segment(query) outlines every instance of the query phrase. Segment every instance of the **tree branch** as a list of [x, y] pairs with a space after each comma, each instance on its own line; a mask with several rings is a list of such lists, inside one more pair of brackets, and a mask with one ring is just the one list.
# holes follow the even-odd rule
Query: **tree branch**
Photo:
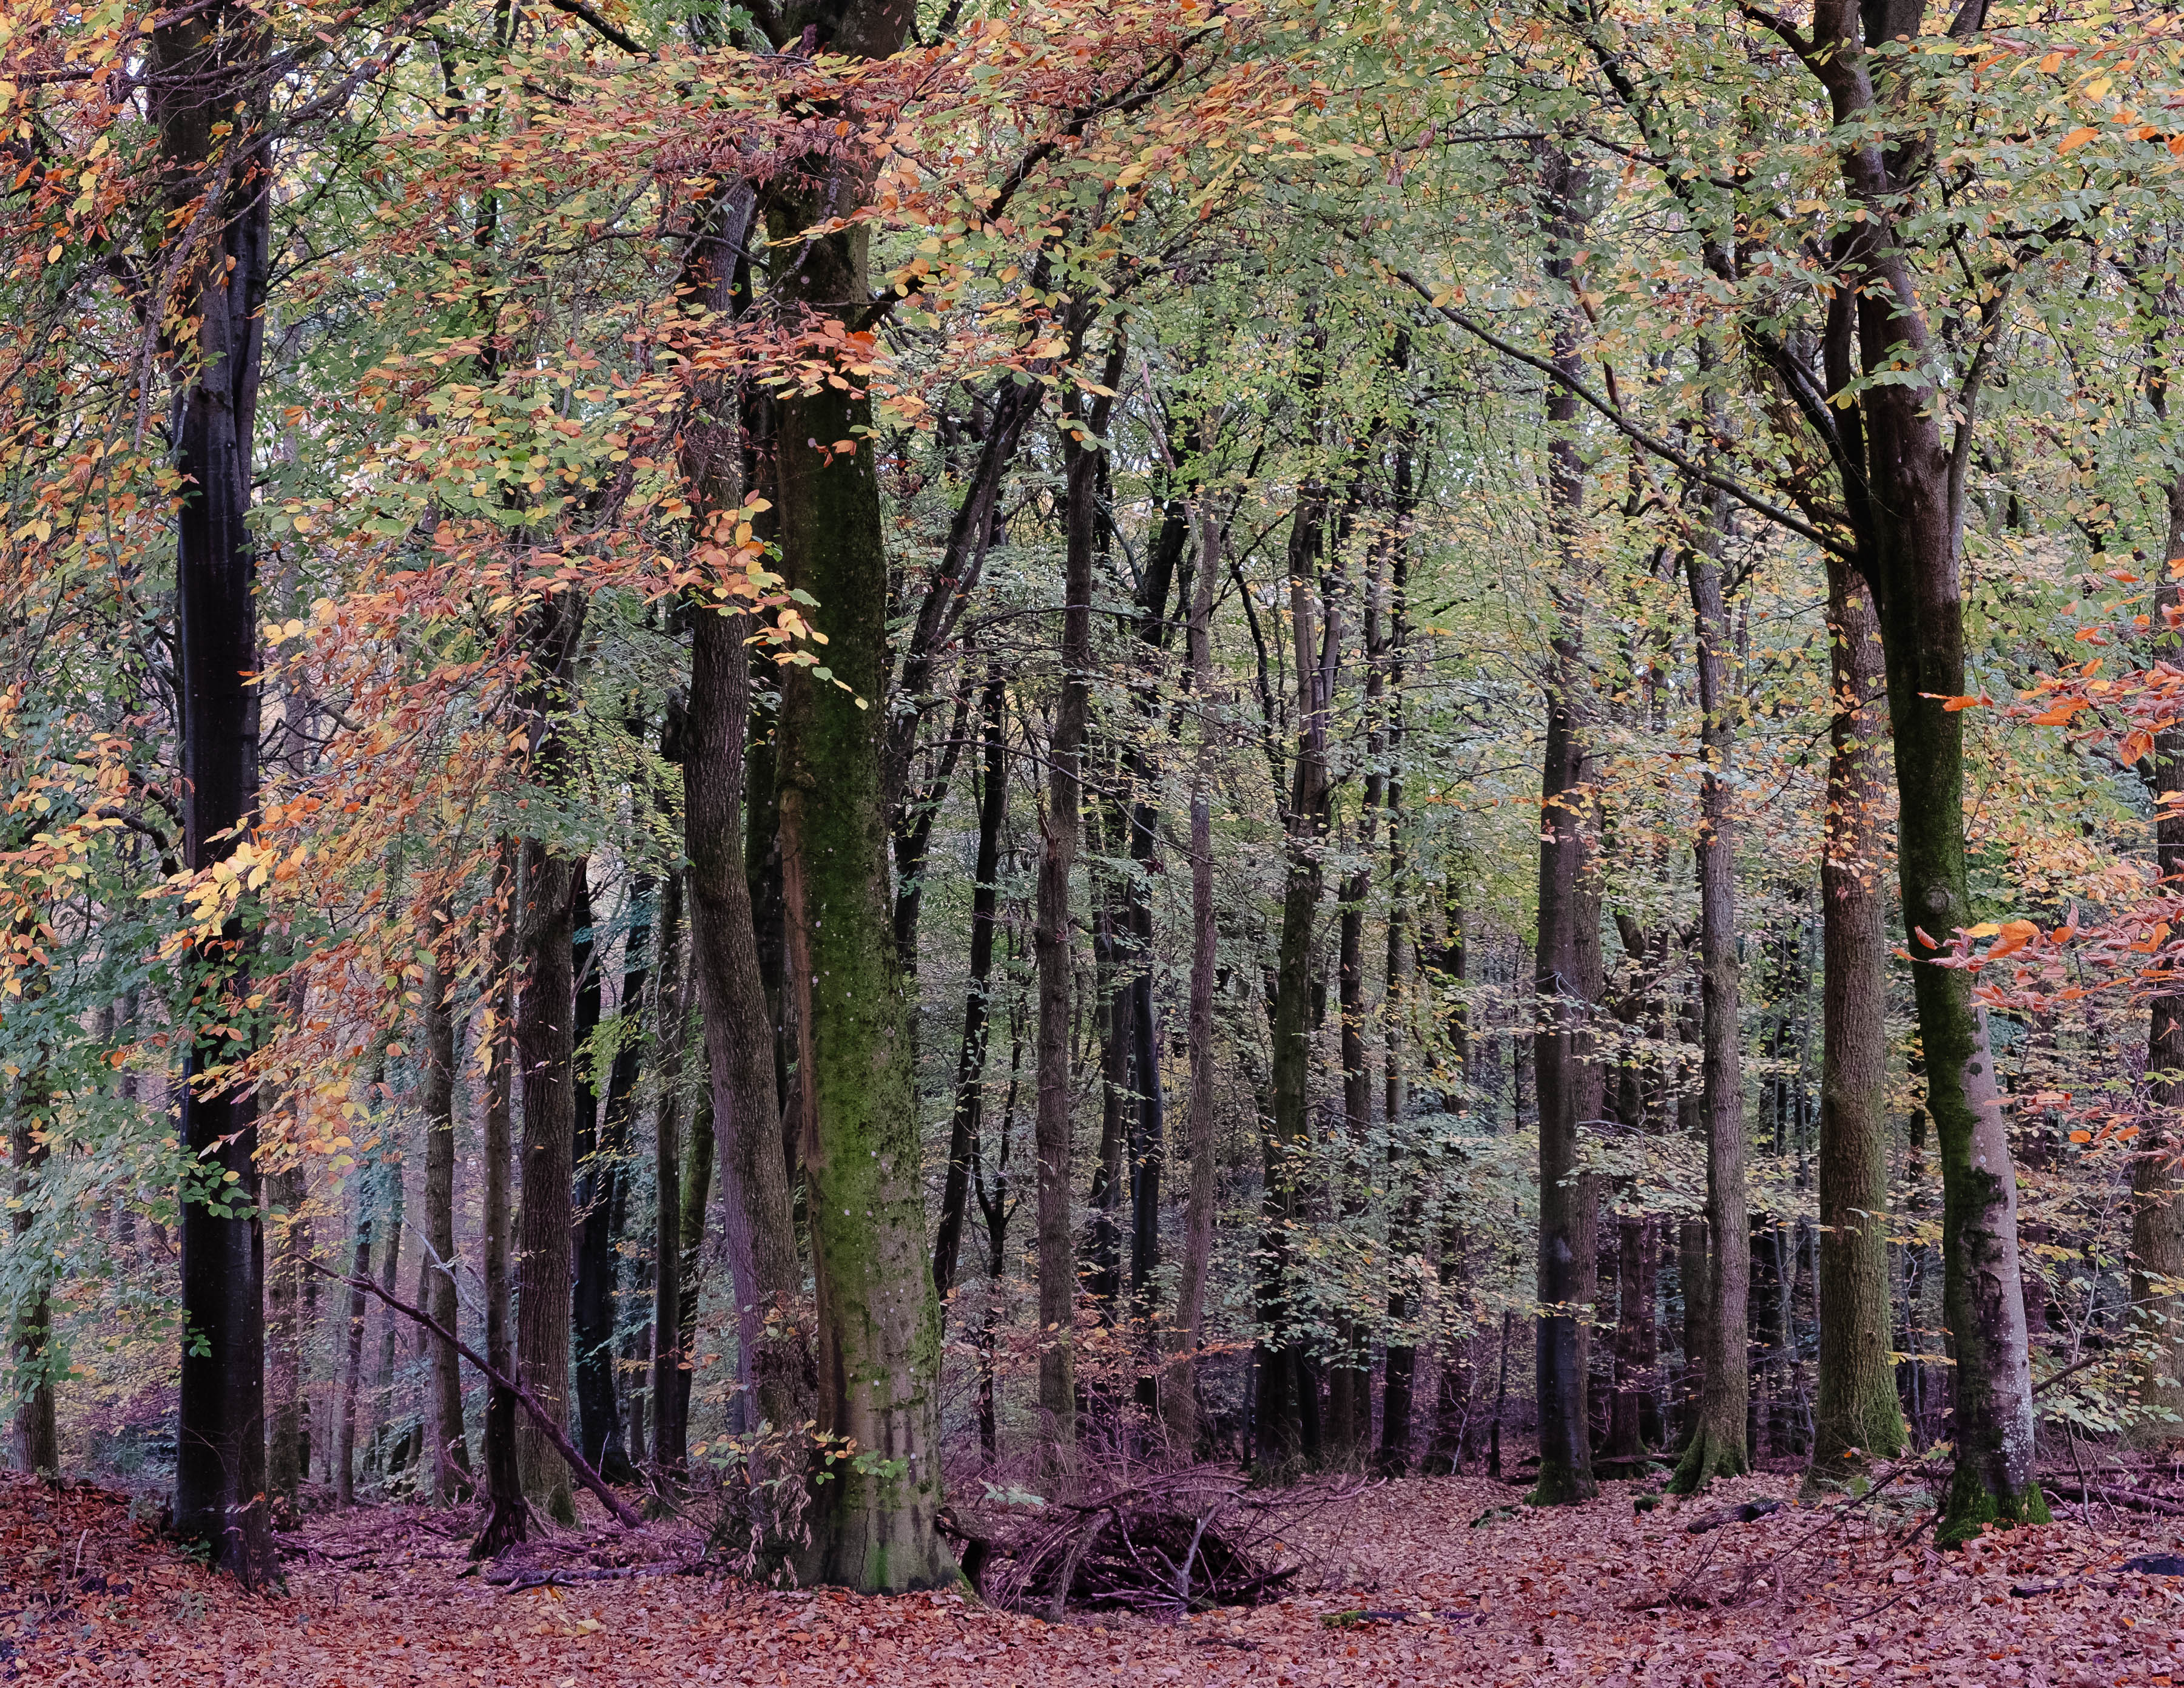
[[399, 1300], [370, 1278], [341, 1274], [307, 1257], [303, 1263], [336, 1283], [367, 1292], [445, 1341], [496, 1387], [511, 1394], [583, 1486], [595, 1495], [616, 1520], [630, 1529], [642, 1528], [643, 1520], [639, 1514], [619, 1496], [577, 1450], [552, 1415], [521, 1384], [510, 1379], [427, 1313]]
[[1736, 481], [1712, 471], [1666, 441], [1643, 429], [1577, 377], [1557, 367], [1551, 359], [1527, 351], [1500, 336], [1461, 311], [1437, 303], [1430, 288], [1406, 270], [1392, 272], [1442, 318], [1510, 358], [1543, 373], [1607, 420], [1629, 439], [1670, 464], [1691, 479], [1723, 493], [1780, 526], [1841, 557], [1854, 559], [1855, 550], [1790, 510], [1759, 496]]

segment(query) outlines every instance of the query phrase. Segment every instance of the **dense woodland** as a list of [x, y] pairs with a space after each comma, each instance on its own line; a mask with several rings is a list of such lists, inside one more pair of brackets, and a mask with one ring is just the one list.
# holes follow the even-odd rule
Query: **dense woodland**
[[485, 1556], [576, 1513], [698, 1516], [746, 1568], [880, 1591], [951, 1585], [999, 1515], [1033, 1516], [1124, 1468], [1507, 1475], [1545, 1508], [1655, 1468], [1689, 1493], [1761, 1464], [1848, 1494], [1906, 1451], [1932, 1451], [1938, 1544], [2048, 1517], [2042, 1478], [2184, 1435], [2184, 660], [2183, 20], [2151, 4], [1757, 3], [879, 0], [198, 0], [169, 8], [13, 0], [1, 10], [0, 1042], [10, 1183], [1, 1262], [16, 1463], [170, 1490], [172, 1530], [250, 1585], [298, 1513], [401, 1497], [471, 1507]]

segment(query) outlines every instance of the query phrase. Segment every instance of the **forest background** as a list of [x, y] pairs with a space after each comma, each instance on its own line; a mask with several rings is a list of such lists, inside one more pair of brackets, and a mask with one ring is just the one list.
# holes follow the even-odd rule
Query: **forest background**
[[1314, 1466], [1510, 1464], [1535, 1435], [1542, 1504], [1666, 1454], [1687, 1489], [1771, 1457], [1844, 1485], [1908, 1445], [1953, 1446], [1940, 1540], [2044, 1513], [2037, 1474], [2057, 1446], [2166, 1440], [2178, 1422], [2180, 1003], [2176, 626], [2184, 611], [2184, 445], [2169, 399], [2178, 320], [2178, 19], [2155, 7], [1713, 7], [616, 5], [28, 4], [0, 16], [8, 162], [0, 1030], [12, 1178], [4, 1260], [21, 1465], [174, 1468], [175, 1527], [250, 1581], [281, 1508], [369, 1491], [484, 1498], [480, 1547], [504, 1548], [579, 1485], [711, 1498], [750, 1558], [870, 1589], [949, 1580], [970, 1514], [1068, 1494], [1106, 1459], [1221, 1457], [1275, 1480]]

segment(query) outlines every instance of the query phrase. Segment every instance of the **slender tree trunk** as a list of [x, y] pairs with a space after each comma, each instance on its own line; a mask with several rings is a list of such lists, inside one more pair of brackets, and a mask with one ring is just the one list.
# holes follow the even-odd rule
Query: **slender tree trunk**
[[[774, 1021], [763, 978], [744, 843], [743, 815], [750, 722], [749, 616], [728, 599], [701, 594], [692, 604], [692, 686], [682, 746], [694, 973], [699, 992], [727, 1219], [726, 1243], [737, 1308], [738, 1362], [746, 1428], [797, 1426], [809, 1418], [807, 1321], [799, 1316], [802, 1285], [775, 1067]], [[708, 521], [727, 529], [743, 499], [741, 447], [731, 396], [724, 388], [706, 393], [707, 417], [685, 432], [682, 463]], [[692, 297], [722, 315], [733, 313], [736, 255], [744, 244], [755, 206], [747, 190], [722, 198], [685, 255], [684, 278]]]
[[[389, 1312], [382, 1318], [379, 1349], [371, 1394], [372, 1419], [369, 1462], [382, 1481], [390, 1474], [391, 1451], [387, 1444], [388, 1427], [398, 1358], [402, 1336], [399, 1322]], [[398, 1156], [382, 1168], [387, 1187], [387, 1220], [381, 1232], [379, 1277], [382, 1288], [390, 1296], [398, 1291], [405, 1208], [404, 1162]]]
[[1170, 1328], [1174, 1359], [1159, 1391], [1163, 1419], [1173, 1450], [1186, 1458], [1195, 1456], [1199, 1439], [1197, 1353], [1203, 1341], [1205, 1306], [1211, 1270], [1217, 1197], [1217, 1150], [1215, 1113], [1214, 1001], [1217, 979], [1217, 921], [1214, 892], [1211, 799], [1217, 748], [1209, 627], [1219, 578], [1222, 537], [1218, 523], [1209, 515], [1201, 515], [1201, 558], [1195, 578], [1187, 635], [1188, 668], [1206, 716], [1193, 776], [1190, 811], [1192, 913], [1192, 953], [1188, 1011], [1190, 1085], [1187, 1118], [1190, 1178], [1175, 1317]]
[[[1579, 407], [1565, 387], [1556, 386], [1547, 401], [1549, 514], [1565, 581], [1557, 590], [1558, 624], [1550, 657], [1546, 743], [1543, 746], [1534, 1051], [1538, 1115], [1540, 1206], [1535, 1368], [1541, 1462], [1535, 1503], [1561, 1504], [1590, 1498], [1595, 1491], [1587, 1419], [1584, 1286], [1592, 1264], [1581, 1255], [1592, 1185], [1576, 1173], [1580, 1123], [1596, 1112], [1601, 1081], [1592, 1068], [1589, 976], [1597, 975], [1599, 908], [1587, 884], [1591, 850], [1585, 830], [1591, 803], [1583, 702], [1584, 565], [1577, 551], [1585, 494], [1585, 468], [1574, 432]], [[1575, 205], [1582, 187], [1579, 173], [1558, 151], [1540, 149], [1541, 196], [1553, 248], [1546, 266], [1552, 281], [1567, 287], [1574, 273], [1570, 251], [1582, 231]], [[1557, 365], [1574, 374], [1580, 357], [1575, 313], [1567, 308], [1560, 315], [1554, 350]]]
[[[433, 944], [426, 965], [423, 988], [424, 1051], [420, 1076], [420, 1100], [425, 1132], [425, 1241], [428, 1254], [425, 1310], [450, 1332], [458, 1329], [459, 1307], [455, 1281], [454, 1084], [457, 1057], [456, 1027], [437, 948], [446, 923], [444, 909], [432, 916]], [[426, 1337], [431, 1354], [431, 1404], [426, 1418], [432, 1428], [433, 1490], [444, 1504], [467, 1500], [472, 1486], [458, 1354], [452, 1344]]]
[[[2141, 1406], [2184, 1417], [2184, 1295], [2173, 1286], [2184, 1282], [2184, 1183], [2180, 1183], [2178, 1163], [2184, 1145], [2174, 1123], [2184, 1102], [2184, 994], [2159, 996], [2151, 1003], [2148, 1060], [2149, 1113], [2132, 1166], [2131, 1300], [2141, 1336], [2153, 1351], [2139, 1378]], [[2184, 790], [2184, 732], [2173, 727], [2156, 736], [2153, 759], [2157, 872], [2171, 888], [2184, 887], [2184, 809], [2161, 794]], [[2166, 560], [2155, 596], [2157, 627], [2184, 601], [2176, 571], [2184, 565], [2184, 475], [2169, 486]], [[2173, 1421], [2153, 1420], [2152, 1435], [2165, 1440], [2178, 1434]], [[2154, 384], [2159, 410], [2168, 415], [2169, 397], [2165, 380]]]
[[[511, 1284], [514, 1270], [511, 1201], [515, 1132], [513, 1113], [515, 1067], [519, 1056], [515, 1030], [515, 951], [521, 915], [521, 846], [511, 837], [499, 843], [493, 876], [491, 916], [494, 922], [488, 998], [492, 1018], [481, 1021], [479, 1037], [487, 1062], [482, 1152], [483, 1162], [482, 1242], [486, 1352], [489, 1362], [503, 1378], [514, 1379], [516, 1365], [511, 1315]], [[513, 1390], [489, 1383], [480, 1451], [488, 1505], [471, 1552], [472, 1558], [495, 1557], [528, 1535], [528, 1508], [523, 1491], [517, 1443], [518, 1401]]]
[[687, 1432], [689, 1401], [695, 1375], [694, 1359], [702, 1289], [701, 1254], [710, 1206], [716, 1148], [713, 1103], [710, 1087], [700, 1094], [695, 1106], [680, 1181], [682, 1201], [680, 1223], [681, 1257], [679, 1273], [682, 1293], [679, 1326], [686, 1351], [690, 1356], [678, 1374], [678, 1418]]
[[[1292, 1470], [1317, 1444], [1306, 1421], [1317, 1416], [1317, 1386], [1291, 1308], [1291, 1230], [1301, 1214], [1299, 1179], [1309, 1151], [1312, 967], [1329, 796], [1325, 650], [1340, 649], [1339, 613], [1333, 603], [1319, 603], [1329, 504], [1328, 489], [1316, 476], [1301, 485], [1289, 536], [1287, 565], [1295, 671], [1297, 739], [1284, 823], [1285, 877], [1272, 1015], [1272, 1111], [1264, 1145], [1264, 1191], [1259, 1287], [1256, 1461], [1276, 1475]], [[1324, 338], [1318, 342], [1310, 378], [1316, 408]], [[1318, 416], [1315, 408], [1310, 432], [1316, 445]]]
[[[1417, 1259], [1424, 1246], [1424, 1178], [1402, 1137], [1410, 1100], [1405, 1061], [1410, 1040], [1414, 950], [1402, 806], [1408, 543], [1415, 503], [1413, 473], [1414, 429], [1399, 427], [1392, 465], [1396, 528], [1389, 538], [1390, 559], [1386, 811], [1389, 901], [1384, 970], [1384, 1116], [1389, 1128], [1391, 1182], [1398, 1191], [1390, 1234], [1390, 1275], [1379, 1461], [1384, 1472], [1399, 1476], [1408, 1469], [1413, 1436], [1416, 1347], [1408, 1337], [1413, 1301], [1423, 1300], [1424, 1283]], [[1394, 360], [1399, 368], [1408, 367], [1408, 335], [1401, 334]]]
[[1817, 1177], [1819, 1211], [1818, 1407], [1808, 1485], [1845, 1480], [1851, 1475], [1850, 1450], [1884, 1460], [1902, 1451], [1906, 1429], [1892, 1373], [1887, 1212], [1889, 1205], [1886, 976], [1888, 952], [1881, 865], [1886, 848], [1880, 635], [1867, 592], [1847, 560], [1829, 558], [1831, 677], [1836, 701], [1831, 720], [1825, 854], [1821, 864], [1824, 1050]]
[[356, 1430], [366, 1326], [367, 1297], [360, 1284], [370, 1276], [373, 1218], [370, 1179], [359, 1184], [359, 1209], [354, 1234], [340, 1381], [340, 1394], [334, 1442], [334, 1485], [337, 1503], [343, 1507], [354, 1506]]
[[[42, 1276], [17, 1316], [14, 1331], [14, 1358], [18, 1370], [33, 1373], [33, 1378], [17, 1404], [13, 1423], [14, 1464], [19, 1471], [58, 1477], [59, 1457], [55, 1397], [52, 1377], [43, 1362], [51, 1339], [52, 1304], [49, 1289]], [[42, 1131], [44, 1122], [19, 1111], [11, 1134], [10, 1156], [14, 1168], [14, 1201], [11, 1228], [19, 1241], [29, 1234], [36, 1221], [35, 1190], [38, 1174], [50, 1154]], [[20, 1110], [33, 1100], [27, 1093], [17, 1101]]]
[[1023, 1045], [1024, 1011], [1020, 998], [1011, 1006], [1011, 1065], [1002, 1112], [994, 1182], [989, 1189], [979, 1164], [980, 1139], [972, 1139], [974, 1190], [987, 1234], [987, 1291], [978, 1338], [977, 1404], [982, 1451], [989, 1461], [998, 1456], [998, 1390], [994, 1362], [1000, 1327], [1003, 1318], [1004, 1280], [1008, 1259], [1006, 1236], [1016, 1204], [1010, 1193], [1010, 1174]]
[[308, 1416], [304, 1391], [308, 1368], [305, 1329], [303, 1313], [302, 1259], [309, 1253], [309, 1225], [304, 1213], [304, 1183], [300, 1167], [291, 1166], [266, 1176], [266, 1199], [275, 1247], [267, 1290], [270, 1396], [267, 1474], [270, 1491], [293, 1505], [308, 1469]]
[[1740, 1006], [1733, 827], [1729, 777], [1735, 728], [1728, 682], [1729, 631], [1714, 547], [1721, 536], [1726, 502], [1717, 497], [1703, 542], [1686, 552], [1685, 565], [1695, 613], [1704, 769], [1702, 775], [1700, 835], [1696, 850], [1700, 900], [1703, 1100], [1708, 1156], [1708, 1220], [1713, 1240], [1706, 1295], [1706, 1357], [1694, 1431], [1672, 1484], [1676, 1492], [1692, 1493], [1716, 1477], [1739, 1474], [1748, 1468], [1746, 1434], [1749, 1394], [1747, 1339], [1749, 1282]]
[[687, 1423], [682, 1415], [682, 1373], [688, 1363], [687, 1336], [681, 1318], [681, 1106], [691, 984], [682, 940], [684, 876], [679, 869], [669, 875], [663, 900], [660, 966], [655, 972], [653, 1017], [660, 1049], [659, 1098], [655, 1116], [653, 1346], [652, 1351], [652, 1459], [656, 1470], [671, 1475], [684, 1471], [688, 1460]]
[[1000, 837], [1008, 807], [1006, 680], [999, 664], [990, 666], [981, 699], [982, 780], [978, 796], [978, 830], [975, 865], [970, 947], [970, 974], [958, 1062], [947, 1167], [935, 1237], [933, 1270], [935, 1289], [944, 1306], [956, 1282], [961, 1236], [968, 1203], [972, 1160], [982, 1126], [994, 935], [997, 924]]
[[[619, 1014], [625, 1024], [610, 1064], [599, 1131], [583, 1164], [573, 1312], [577, 1354], [576, 1373], [582, 1435], [577, 1446], [588, 1462], [610, 1484], [630, 1484], [638, 1479], [625, 1439], [616, 1356], [621, 1262], [619, 1244], [626, 1205], [632, 1108], [644, 1048], [642, 1015], [649, 972], [654, 879], [641, 875], [632, 881]], [[597, 1000], [603, 954], [596, 942], [585, 946], [591, 957], [593, 1006], [588, 1017], [579, 1011], [579, 1038], [588, 1038], [599, 1020]]]
[[[1054, 1474], [1066, 1477], [1072, 1465], [1076, 1437], [1074, 1324], [1077, 1282], [1072, 1204], [1071, 967], [1070, 879], [1081, 827], [1083, 769], [1089, 705], [1090, 604], [1095, 547], [1096, 454], [1066, 432], [1066, 534], [1061, 691], [1049, 746], [1050, 783], [1035, 891], [1034, 940], [1038, 985], [1034, 1146], [1037, 1162], [1036, 1213], [1039, 1340], [1039, 1407]], [[1077, 424], [1080, 408], [1072, 404], [1069, 422]]]
[[[175, 294], [152, 301], [154, 320], [193, 324], [192, 343], [169, 346], [177, 377], [169, 429], [176, 467], [189, 493], [176, 504], [175, 563], [185, 866], [201, 872], [227, 855], [257, 805], [258, 763], [256, 557], [248, 521], [252, 498], [251, 450], [261, 370], [264, 298], [270, 265], [270, 158], [257, 131], [263, 117], [265, 26], [249, 8], [223, 0], [208, 8], [176, 14], [151, 32], [153, 113], [176, 240], [190, 243], [162, 259], [176, 278]], [[236, 1059], [236, 1045], [189, 1027], [177, 1134], [189, 1163], [178, 1198], [181, 1343], [174, 1520], [176, 1535], [208, 1550], [214, 1564], [254, 1588], [275, 1570], [266, 1507], [263, 1269], [254, 1090], [247, 1085], [206, 1091], [195, 1080], [208, 1066]], [[252, 937], [240, 916], [198, 959], [225, 976], [208, 1017], [221, 1017], [216, 1001], [248, 994]]]

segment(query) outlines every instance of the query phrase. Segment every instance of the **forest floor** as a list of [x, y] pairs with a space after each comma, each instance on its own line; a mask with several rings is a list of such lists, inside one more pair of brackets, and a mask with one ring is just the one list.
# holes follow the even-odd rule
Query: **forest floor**
[[1790, 1498], [1796, 1479], [1773, 1474], [1639, 1513], [1632, 1484], [1608, 1484], [1595, 1503], [1542, 1513], [1513, 1504], [1522, 1490], [1477, 1477], [1320, 1487], [1283, 1543], [1305, 1566], [1280, 1603], [1173, 1621], [1074, 1612], [1059, 1624], [987, 1609], [956, 1593], [879, 1598], [775, 1591], [707, 1576], [657, 1573], [599, 1579], [600, 1569], [667, 1564], [695, 1553], [692, 1533], [599, 1526], [556, 1534], [532, 1549], [515, 1584], [558, 1568], [566, 1585], [493, 1585], [465, 1560], [467, 1513], [387, 1507], [316, 1515], [281, 1539], [286, 1588], [256, 1596], [205, 1574], [158, 1538], [142, 1503], [94, 1485], [0, 1479], [0, 1682], [296, 1685], [296, 1688], [549, 1688], [994, 1685], [1427, 1688], [1455, 1684], [1907, 1684], [2154, 1688], [2184, 1681], [2184, 1578], [2117, 1569], [2129, 1557], [2177, 1549], [2184, 1518], [2062, 1505], [2057, 1524], [1992, 1537], [1963, 1553], [1936, 1553], [1918, 1505], [1799, 1507], [1692, 1535], [1687, 1526], [1736, 1501]]

